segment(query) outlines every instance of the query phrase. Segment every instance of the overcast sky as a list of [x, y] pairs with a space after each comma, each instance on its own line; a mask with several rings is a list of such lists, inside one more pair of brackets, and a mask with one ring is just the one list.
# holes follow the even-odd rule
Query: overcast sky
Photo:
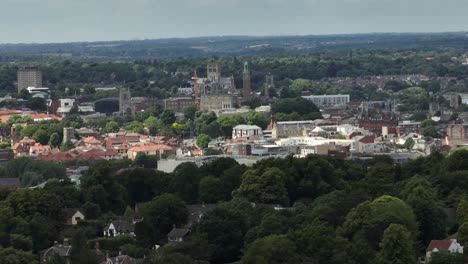
[[468, 31], [468, 0], [10, 0], [0, 0], [0, 43], [37, 42], [60, 42], [110, 40], [229, 35], [296, 35], [379, 32], [423, 32]]

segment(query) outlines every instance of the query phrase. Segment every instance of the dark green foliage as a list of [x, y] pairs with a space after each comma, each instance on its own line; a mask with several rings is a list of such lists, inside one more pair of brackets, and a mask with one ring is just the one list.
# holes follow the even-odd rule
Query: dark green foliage
[[463, 264], [464, 262], [464, 258], [462, 253], [455, 253], [440, 251], [442, 252], [433, 252], [431, 255], [430, 263], [433, 264]]
[[25, 186], [33, 186], [41, 183], [49, 179], [55, 178], [56, 179], [65, 179], [65, 167], [61, 164], [55, 163], [39, 160], [34, 160], [25, 157], [21, 157], [13, 160], [7, 163], [6, 166], [0, 169], [0, 173], [1, 177], [16, 177], [20, 178], [21, 183]]
[[39, 111], [45, 111], [46, 109], [47, 108], [45, 99], [38, 97], [37, 97], [29, 99], [26, 103], [26, 106], [32, 110]]
[[210, 263], [225, 263], [234, 261], [239, 258], [243, 242], [243, 238], [245, 230], [245, 226], [242, 218], [230, 210], [222, 208], [217, 208], [205, 214], [197, 227], [197, 231], [198, 235], [205, 239], [215, 246], [215, 248], [210, 260]]
[[401, 225], [396, 224], [392, 224], [385, 230], [383, 238], [380, 244], [380, 249], [377, 255], [377, 263], [382, 264], [408, 264], [415, 263], [416, 259], [412, 244], [411, 235], [405, 227]]
[[296, 247], [294, 243], [285, 236], [273, 235], [257, 240], [247, 247], [246, 251], [242, 259], [242, 263], [249, 264], [293, 264], [299, 262], [299, 255]]
[[143, 152], [138, 152], [136, 156], [134, 161], [135, 165], [136, 165], [143, 168], [148, 168], [153, 169], [157, 168], [157, 162], [158, 158], [155, 156], [149, 156], [147, 155]]
[[289, 203], [286, 186], [286, 175], [280, 170], [276, 168], [266, 169], [263, 173], [253, 170], [247, 171], [242, 177], [242, 183], [238, 190], [238, 194], [252, 202], [258, 203], [275, 204], [287, 204]]
[[168, 185], [171, 180], [170, 178], [171, 176], [159, 171], [144, 169], [136, 168], [138, 169], [129, 169], [115, 176], [118, 183], [125, 187], [126, 191], [126, 195], [128, 203], [133, 206], [137, 203], [140, 203], [149, 201], [153, 198], [162, 194], [168, 191]]
[[[458, 221], [465, 222], [464, 188], [468, 186], [464, 168], [465, 156], [456, 152], [447, 156], [436, 153], [395, 167], [389, 157], [381, 156], [372, 160], [331, 160], [312, 155], [302, 159], [292, 157], [263, 159], [250, 168], [239, 164], [234, 159], [224, 158], [205, 163], [200, 167], [193, 163], [183, 163], [172, 173], [165, 173], [146, 168], [130, 168], [133, 164], [129, 160], [95, 162], [81, 179], [81, 185], [78, 189], [68, 180], [50, 179], [42, 190], [22, 189], [5, 193], [0, 203], [0, 247], [31, 251], [35, 253], [51, 246], [55, 240], [61, 241], [65, 237], [77, 237], [82, 254], [74, 256], [75, 261], [94, 261], [94, 256], [87, 250], [99, 242], [102, 250], [115, 255], [119, 250], [134, 257], [146, 256], [149, 263], [170, 263], [176, 261], [183, 263], [226, 263], [238, 261], [249, 263], [364, 263], [388, 263], [387, 259], [395, 257], [398, 261], [415, 260], [431, 239], [442, 239], [447, 237], [444, 207], [458, 205]], [[202, 219], [191, 219], [192, 230], [183, 243], [167, 244], [167, 235], [174, 225], [180, 227], [186, 225], [189, 213], [185, 204], [217, 203], [217, 208], [203, 214]], [[100, 238], [103, 228], [119, 215], [132, 216], [137, 210], [144, 220], [136, 225], [136, 237]], [[67, 207], [82, 207], [86, 213], [86, 220], [81, 222], [74, 231], [58, 232], [65, 221], [63, 211]], [[5, 169], [18, 173], [29, 167], [30, 159]], [[466, 243], [467, 232], [464, 224], [458, 230], [458, 238], [461, 243]], [[410, 246], [403, 251], [395, 241], [410, 241]], [[288, 208], [276, 211], [271, 204], [280, 204]], [[156, 244], [162, 246], [156, 253], [151, 250]], [[393, 252], [402, 251], [401, 257]], [[452, 226], [453, 233], [458, 226]]]
[[11, 264], [36, 264], [37, 262], [37, 256], [29, 252], [18, 250], [11, 248], [1, 248], [0, 251], [0, 263]]
[[141, 213], [144, 218], [143, 222], [137, 223], [136, 226], [136, 233], [139, 240], [145, 245], [154, 245], [160, 243], [165, 240], [167, 235], [174, 226], [179, 226], [182, 224], [186, 223], [188, 215], [188, 211], [183, 201], [175, 195], [169, 194], [164, 194], [155, 198], [149, 202], [141, 205]]
[[299, 97], [291, 99], [283, 99], [275, 103], [271, 106], [271, 110], [275, 115], [276, 120], [279, 121], [302, 120], [312, 120], [317, 119], [322, 117], [318, 109], [311, 101]]
[[197, 136], [197, 138], [196, 143], [198, 147], [202, 149], [206, 149], [211, 141], [211, 137], [205, 134], [201, 134]]
[[197, 165], [194, 163], [182, 163], [175, 168], [172, 178], [170, 186], [170, 190], [174, 193], [179, 197], [189, 204], [192, 204], [197, 202], [198, 193], [200, 178]]

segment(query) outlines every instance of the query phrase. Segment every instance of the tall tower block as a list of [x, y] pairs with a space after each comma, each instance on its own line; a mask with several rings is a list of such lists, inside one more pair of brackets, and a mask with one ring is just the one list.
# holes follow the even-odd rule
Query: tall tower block
[[248, 62], [245, 62], [244, 64], [243, 77], [243, 98], [246, 99], [250, 98], [251, 92], [251, 79], [249, 66]]
[[41, 69], [40, 71], [38, 67], [27, 67], [23, 68], [20, 68], [17, 72], [17, 85], [18, 93], [19, 93], [23, 90], [27, 89], [29, 87], [34, 87], [38, 88], [42, 87], [42, 74]]

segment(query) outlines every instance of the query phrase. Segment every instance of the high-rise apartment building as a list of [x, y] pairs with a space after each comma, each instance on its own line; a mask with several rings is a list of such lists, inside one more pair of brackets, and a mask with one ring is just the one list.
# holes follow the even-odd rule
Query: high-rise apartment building
[[38, 87], [36, 88], [42, 87], [42, 72], [36, 67], [24, 67], [26, 68], [22, 68], [17, 71], [17, 83], [18, 93], [19, 93], [23, 90], [27, 89], [29, 87]]

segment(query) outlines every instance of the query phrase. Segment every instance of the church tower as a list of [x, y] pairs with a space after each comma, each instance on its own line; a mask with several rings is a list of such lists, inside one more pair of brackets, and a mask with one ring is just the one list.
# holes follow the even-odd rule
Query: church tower
[[249, 99], [251, 94], [251, 79], [249, 66], [248, 62], [245, 62], [244, 64], [243, 77], [243, 98], [245, 99]]
[[215, 63], [213, 63], [207, 65], [207, 77], [211, 83], [219, 83], [221, 75], [219, 64]]
[[119, 100], [119, 115], [123, 115], [134, 114], [133, 107], [131, 100], [131, 96], [129, 88], [126, 89], [122, 87], [121, 89], [120, 87]]

